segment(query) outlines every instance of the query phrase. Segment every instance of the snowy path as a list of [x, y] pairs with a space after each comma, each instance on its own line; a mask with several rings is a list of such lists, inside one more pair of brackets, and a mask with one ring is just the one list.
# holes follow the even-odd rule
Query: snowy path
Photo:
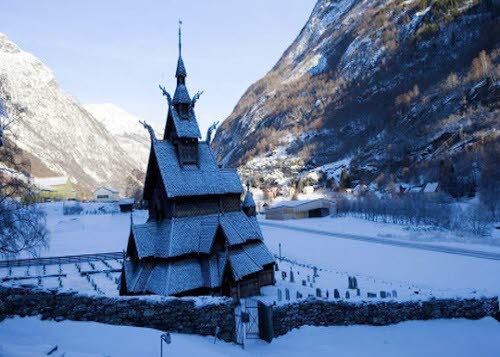
[[302, 232], [324, 235], [336, 238], [347, 239], [394, 246], [407, 248], [418, 249], [442, 253], [452, 254], [477, 258], [495, 260], [500, 261], [500, 253], [480, 251], [454, 247], [439, 245], [424, 243], [416, 243], [384, 238], [373, 237], [335, 232], [331, 232], [310, 228], [299, 227], [280, 223], [271, 223], [267, 221], [260, 221], [260, 224], [264, 226], [286, 229]]

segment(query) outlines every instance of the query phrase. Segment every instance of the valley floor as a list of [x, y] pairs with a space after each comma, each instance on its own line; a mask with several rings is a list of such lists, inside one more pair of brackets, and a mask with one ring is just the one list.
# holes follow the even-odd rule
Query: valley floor
[[[277, 289], [289, 289], [293, 301], [297, 291], [305, 296], [315, 293], [316, 288], [329, 291], [331, 300], [333, 288], [339, 288], [342, 298], [347, 288], [347, 276], [356, 276], [360, 284], [361, 297], [350, 296], [353, 301], [366, 299], [366, 292], [397, 291], [397, 299], [421, 299], [437, 297], [500, 295], [500, 261], [348, 239], [296, 230], [279, 226], [284, 225], [349, 234], [359, 234], [381, 238], [409, 240], [407, 229], [401, 226], [370, 222], [351, 217], [335, 218], [327, 218], [280, 222], [272, 221], [272, 226], [265, 224], [261, 226], [267, 246], [277, 256], [280, 252], [287, 261], [278, 261], [277, 287], [265, 287], [263, 299], [280, 304]], [[274, 355], [278, 353], [293, 355], [362, 355], [383, 356], [418, 355], [491, 356], [500, 354], [500, 347], [496, 341], [500, 328], [500, 324], [491, 318], [476, 321], [458, 320], [418, 321], [383, 327], [356, 326], [342, 327], [303, 327], [275, 340], [269, 345], [261, 341], [255, 341], [244, 351], [235, 345], [218, 342], [214, 346], [213, 338], [176, 334], [167, 350], [175, 355], [201, 355], [214, 356], [231, 354]], [[0, 322], [0, 356], [34, 356], [49, 345], [58, 345], [67, 356], [84, 356], [107, 355], [117, 356], [158, 355], [160, 331], [139, 328], [110, 326], [96, 323], [66, 321], [59, 323], [29, 318], [15, 318]], [[42, 257], [105, 252], [116, 252], [125, 250], [130, 230], [130, 215], [120, 213], [96, 215], [63, 216], [61, 203], [45, 204], [50, 235], [50, 247], [41, 253]], [[115, 274], [107, 277], [95, 275], [95, 280], [105, 293], [118, 294], [114, 286]], [[64, 283], [64, 288], [84, 289], [84, 293], [94, 293], [86, 280], [79, 287], [68, 278]], [[467, 248], [495, 252], [499, 249], [494, 246], [467, 244]], [[135, 211], [134, 222], [141, 223], [147, 219], [147, 211]], [[284, 281], [280, 275], [293, 269], [296, 282], [291, 282], [288, 275]], [[309, 283], [313, 266], [318, 268], [319, 277]], [[17, 268], [11, 274], [25, 274], [26, 268]], [[65, 273], [76, 267], [62, 267]], [[0, 278], [7, 276], [7, 271], [0, 271]], [[109, 263], [114, 267], [120, 267], [117, 261]], [[88, 270], [95, 267], [83, 266]]]
[[[164, 346], [164, 356], [274, 356], [278, 355], [289, 356], [417, 356], [478, 356], [487, 357], [500, 355], [500, 346], [497, 341], [500, 331], [500, 324], [492, 318], [485, 318], [480, 320], [472, 321], [460, 319], [450, 320], [412, 321], [384, 327], [364, 326], [317, 327], [304, 326], [274, 340], [271, 344], [258, 340], [249, 343], [244, 350], [238, 345], [218, 341], [214, 344], [214, 338], [194, 335], [172, 334], [172, 343]], [[0, 356], [11, 357], [43, 356], [54, 346], [58, 345], [56, 356], [62, 355], [74, 357], [111, 356], [159, 356], [161, 331], [144, 328], [108, 325], [99, 323], [66, 321], [60, 322], [42, 321], [35, 317], [21, 318], [6, 319], [0, 325]]]

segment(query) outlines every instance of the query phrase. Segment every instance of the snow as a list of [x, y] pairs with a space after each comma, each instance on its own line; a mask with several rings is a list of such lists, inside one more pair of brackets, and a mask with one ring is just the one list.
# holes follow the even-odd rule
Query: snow
[[[163, 345], [164, 356], [247, 356], [251, 355], [266, 356], [284, 355], [289, 356], [381, 356], [385, 357], [398, 356], [478, 356], [487, 357], [500, 355], [500, 347], [497, 342], [500, 331], [500, 324], [490, 317], [475, 321], [462, 319], [403, 322], [395, 325], [378, 327], [372, 326], [302, 327], [276, 339], [270, 344], [257, 340], [249, 340], [245, 348], [218, 340], [214, 343], [214, 337], [171, 333], [171, 345]], [[107, 356], [158, 356], [160, 352], [160, 336], [165, 332], [147, 328], [108, 325], [94, 322], [54, 321], [42, 321], [35, 317], [25, 318], [17, 317], [0, 322], [0, 355], [7, 357], [44, 356], [47, 350], [54, 346], [58, 346], [57, 355], [80, 357]]]
[[68, 177], [63, 176], [61, 177], [55, 177], [39, 178], [35, 178], [34, 181], [35, 185], [39, 186], [49, 186], [47, 187], [58, 185], [65, 185], [68, 181]]
[[[318, 234], [306, 233], [262, 224], [261, 227], [266, 245], [272, 253], [278, 255], [280, 243], [282, 255], [295, 263], [279, 262], [280, 270], [277, 274], [278, 283], [276, 287], [265, 288], [265, 300], [277, 301], [277, 289], [289, 289], [293, 298], [298, 290], [305, 296], [315, 293], [315, 289], [329, 290], [330, 296], [335, 287], [344, 295], [347, 288], [347, 276], [356, 276], [360, 284], [361, 296], [353, 300], [366, 299], [367, 292], [397, 291], [399, 299], [426, 299], [433, 296], [446, 297], [500, 294], [500, 276], [488, 272], [500, 271], [500, 261], [490, 260], [338, 238]], [[68, 216], [62, 215], [62, 202], [42, 204], [47, 214], [47, 220], [50, 233], [50, 248], [41, 252], [41, 256], [54, 256], [123, 251], [126, 247], [130, 230], [130, 215], [126, 213]], [[415, 241], [428, 239], [444, 246], [465, 247], [479, 251], [500, 252], [499, 247], [461, 242], [438, 242], [446, 236], [446, 232], [434, 231], [415, 231], [400, 225], [372, 222], [352, 217], [326, 217], [313, 219], [293, 220], [284, 222], [272, 221], [275, 225], [283, 224], [293, 227], [313, 228], [322, 231], [370, 236], [391, 240]], [[74, 264], [61, 265], [62, 273], [68, 276], [62, 279], [62, 290], [72, 289], [87, 294], [97, 294], [86, 277], [81, 277]], [[119, 272], [92, 274], [92, 278], [104, 295], [117, 296], [115, 281]], [[320, 269], [319, 276], [313, 286], [302, 287], [302, 280], [312, 275], [312, 265]], [[59, 288], [58, 278], [43, 278], [41, 288]], [[281, 271], [289, 272], [291, 267], [296, 272], [295, 283], [281, 280]], [[135, 224], [147, 221], [147, 211], [137, 210], [133, 214]], [[84, 212], [98, 211], [95, 207], [104, 205], [84, 203]], [[13, 269], [12, 276], [26, 276], [26, 267]], [[58, 273], [58, 266], [47, 267], [47, 274]], [[106, 270], [104, 263], [95, 262], [95, 270]], [[117, 270], [121, 265], [121, 261], [107, 261]], [[0, 278], [9, 276], [7, 269], [0, 269]], [[34, 278], [20, 283], [39, 284]], [[31, 276], [37, 276], [37, 268], [31, 267]], [[94, 270], [94, 268], [84, 265], [81, 270]]]
[[430, 182], [426, 184], [423, 190], [424, 193], [432, 193], [436, 192], [439, 184], [438, 182]]
[[[500, 261], [482, 259], [400, 247], [350, 240], [274, 227], [261, 225], [266, 244], [272, 252], [278, 252], [280, 242], [283, 256], [305, 263], [313, 264], [320, 268], [362, 277], [371, 277], [376, 281], [399, 283], [403, 286], [413, 285], [423, 289], [428, 289], [428, 294], [453, 297], [473, 293], [500, 294], [500, 276], [488, 272], [500, 271]], [[372, 234], [378, 225], [363, 224], [363, 220], [346, 220], [338, 222], [338, 230], [346, 232], [351, 228], [355, 233], [364, 229]], [[328, 225], [327, 220], [337, 220], [334, 218], [320, 218], [304, 220], [288, 221], [281, 224], [300, 225], [321, 229], [323, 223]], [[400, 228], [396, 226], [391, 228], [395, 232]]]
[[87, 104], [83, 105], [85, 109], [103, 124], [113, 135], [121, 135], [134, 134], [143, 137], [147, 140], [149, 140], [149, 136], [139, 121], [144, 120], [129, 113], [122, 108], [112, 103], [104, 103], [100, 104]]
[[145, 158], [142, 162], [135, 161], [129, 156], [141, 151], [137, 137], [133, 136], [130, 140], [136, 142], [125, 150], [119, 144], [115, 135], [111, 133], [97, 120], [85, 110], [77, 100], [60, 88], [50, 69], [34, 56], [20, 49], [4, 35], [0, 33], [0, 77], [2, 77], [2, 91], [0, 98], [6, 111], [16, 118], [11, 133], [20, 148], [36, 157], [49, 169], [58, 175], [68, 176], [72, 182], [90, 191], [100, 184], [107, 183], [124, 187], [126, 176], [122, 173], [145, 168], [149, 141], [144, 141], [142, 153]]

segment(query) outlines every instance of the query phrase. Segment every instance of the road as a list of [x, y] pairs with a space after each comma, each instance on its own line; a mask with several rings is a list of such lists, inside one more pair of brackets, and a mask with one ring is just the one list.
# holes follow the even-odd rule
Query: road
[[500, 254], [498, 253], [479, 251], [460, 248], [423, 243], [418, 243], [395, 240], [384, 238], [366, 236], [332, 232], [310, 228], [298, 227], [281, 223], [273, 223], [265, 221], [259, 221], [260, 225], [296, 231], [321, 235], [344, 239], [353, 240], [400, 247], [423, 250], [470, 257], [500, 261]]

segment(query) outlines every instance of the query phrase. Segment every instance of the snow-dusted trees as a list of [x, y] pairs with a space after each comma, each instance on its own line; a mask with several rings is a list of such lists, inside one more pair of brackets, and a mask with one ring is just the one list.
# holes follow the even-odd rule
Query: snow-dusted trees
[[479, 183], [479, 188], [480, 200], [494, 220], [498, 220], [500, 207], [500, 166], [498, 163], [498, 155], [500, 148], [500, 140], [483, 150], [481, 161], [481, 171]]
[[[14, 256], [24, 251], [35, 255], [39, 249], [47, 244], [47, 233], [45, 225], [45, 213], [32, 202], [34, 202], [28, 179], [29, 175], [29, 162], [23, 160], [21, 151], [11, 142], [2, 137], [2, 144], [0, 148], [0, 256]], [[1, 120], [2, 129], [7, 129], [12, 122], [5, 114]], [[0, 133], [4, 134], [5, 130]]]
[[430, 226], [471, 233], [475, 235], [488, 235], [491, 222], [491, 217], [480, 204], [461, 205], [456, 203], [449, 195], [442, 193], [428, 195], [422, 194], [408, 194], [401, 196], [385, 196], [380, 198], [373, 194], [369, 194], [354, 199], [340, 198], [337, 203], [337, 210], [339, 214], [349, 214], [369, 220], [390, 223], [420, 226]]

